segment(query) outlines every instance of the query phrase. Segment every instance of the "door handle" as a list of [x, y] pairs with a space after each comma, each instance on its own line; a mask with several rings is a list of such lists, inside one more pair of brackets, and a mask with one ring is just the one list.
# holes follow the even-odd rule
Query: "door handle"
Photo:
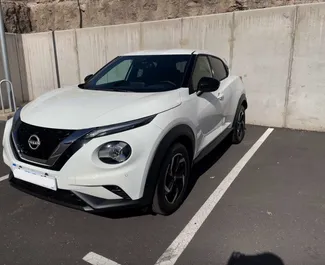
[[218, 94], [217, 97], [217, 99], [222, 100], [220, 101], [224, 100], [224, 95], [222, 94]]

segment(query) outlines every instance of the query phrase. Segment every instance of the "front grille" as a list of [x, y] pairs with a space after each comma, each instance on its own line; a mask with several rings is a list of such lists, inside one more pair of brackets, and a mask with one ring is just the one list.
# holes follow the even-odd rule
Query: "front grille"
[[[15, 142], [18, 148], [22, 154], [31, 157], [44, 160], [48, 160], [51, 155], [63, 140], [69, 136], [75, 131], [71, 130], [67, 130], [44, 128], [35, 126], [22, 122], [21, 122], [15, 133]], [[38, 148], [34, 150], [30, 147], [28, 141], [32, 135], [36, 135], [40, 140], [40, 144]]]

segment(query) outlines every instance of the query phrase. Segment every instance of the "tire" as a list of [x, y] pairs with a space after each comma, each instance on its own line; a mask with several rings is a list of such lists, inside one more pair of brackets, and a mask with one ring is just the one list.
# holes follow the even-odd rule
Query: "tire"
[[245, 136], [246, 131], [245, 114], [245, 107], [242, 105], [241, 105], [236, 115], [236, 117], [234, 121], [232, 139], [232, 143], [234, 144], [238, 144], [242, 142]]
[[168, 150], [161, 164], [159, 172], [159, 176], [155, 191], [154, 198], [153, 196], [152, 210], [154, 213], [162, 215], [169, 215], [175, 212], [182, 204], [186, 196], [187, 187], [191, 169], [191, 163], [188, 152], [185, 146], [179, 143], [174, 143]]

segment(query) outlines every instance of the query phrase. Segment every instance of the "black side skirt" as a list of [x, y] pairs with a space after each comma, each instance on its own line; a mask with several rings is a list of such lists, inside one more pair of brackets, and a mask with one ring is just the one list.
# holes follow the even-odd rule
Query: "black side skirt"
[[231, 132], [232, 134], [233, 128], [228, 128], [225, 130], [215, 139], [207, 146], [205, 147], [195, 159], [193, 163], [193, 164], [197, 163], [216, 148], [222, 141], [226, 139], [228, 135], [230, 135]]

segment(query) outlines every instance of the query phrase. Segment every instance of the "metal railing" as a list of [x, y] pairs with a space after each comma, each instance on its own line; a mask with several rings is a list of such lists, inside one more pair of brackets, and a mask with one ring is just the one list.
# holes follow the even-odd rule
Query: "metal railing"
[[[13, 87], [12, 82], [6, 79], [4, 79], [0, 81], [0, 98], [2, 110], [2, 113], [5, 114], [5, 108], [3, 100], [2, 88], [4, 83], [7, 83], [7, 87], [9, 108], [11, 111], [11, 112], [15, 112], [16, 110], [16, 105], [14, 91]], [[13, 107], [12, 109], [12, 105], [13, 103]]]

